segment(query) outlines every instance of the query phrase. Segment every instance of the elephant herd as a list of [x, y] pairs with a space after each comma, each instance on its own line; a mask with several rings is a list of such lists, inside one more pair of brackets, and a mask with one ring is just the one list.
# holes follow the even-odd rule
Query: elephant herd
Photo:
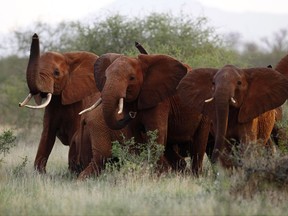
[[[26, 76], [29, 93], [27, 97], [19, 106], [35, 109], [45, 108], [42, 133], [34, 163], [34, 169], [45, 174], [47, 162], [57, 136], [64, 145], [69, 146], [68, 162], [70, 171], [77, 173], [80, 180], [93, 175], [99, 175], [107, 160], [111, 157], [112, 141], [120, 139], [123, 133], [126, 138], [134, 137], [136, 142], [145, 143], [147, 131], [158, 131], [157, 143], [165, 146], [165, 150], [159, 161], [159, 165], [165, 169], [182, 170], [186, 165], [185, 158], [188, 154], [191, 158], [191, 167], [193, 174], [197, 175], [201, 173], [203, 158], [206, 153], [212, 163], [218, 163], [227, 168], [232, 167], [233, 163], [229, 157], [231, 153], [232, 139], [243, 149], [252, 141], [268, 147], [273, 144], [269, 138], [275, 125], [276, 117], [281, 111], [281, 106], [288, 97], [288, 56], [281, 59], [275, 69], [264, 67], [243, 69], [232, 65], [226, 65], [221, 68], [193, 68], [168, 55], [154, 54], [148, 54], [140, 44], [135, 44], [140, 53], [136, 58], [116, 53], [107, 53], [100, 56], [84, 51], [63, 53], [51, 52], [40, 53], [38, 36], [33, 34]], [[37, 105], [27, 105], [33, 97]]]

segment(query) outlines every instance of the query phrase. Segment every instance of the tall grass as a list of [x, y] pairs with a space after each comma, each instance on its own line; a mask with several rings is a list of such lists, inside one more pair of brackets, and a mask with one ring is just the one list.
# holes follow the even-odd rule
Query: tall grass
[[[268, 179], [255, 177], [248, 178], [247, 169], [235, 170], [227, 173], [219, 168], [219, 174], [216, 178], [211, 171], [209, 162], [205, 160], [205, 173], [198, 178], [193, 177], [188, 173], [179, 173], [171, 172], [160, 175], [149, 172], [126, 172], [124, 176], [122, 172], [105, 171], [101, 176], [88, 179], [84, 181], [77, 181], [75, 176], [71, 175], [68, 171], [67, 158], [68, 148], [57, 142], [48, 161], [47, 174], [43, 175], [33, 172], [33, 162], [37, 150], [38, 138], [31, 142], [22, 142], [19, 136], [17, 146], [11, 149], [9, 154], [5, 157], [0, 169], [0, 215], [286, 215], [288, 210], [287, 201], [288, 196], [287, 185], [274, 185], [273, 181], [264, 183]], [[277, 156], [269, 158], [271, 163], [278, 160]], [[254, 163], [247, 163], [247, 168], [257, 163], [254, 157]], [[253, 154], [249, 153], [247, 157], [253, 158]], [[265, 160], [264, 154], [261, 160]]]

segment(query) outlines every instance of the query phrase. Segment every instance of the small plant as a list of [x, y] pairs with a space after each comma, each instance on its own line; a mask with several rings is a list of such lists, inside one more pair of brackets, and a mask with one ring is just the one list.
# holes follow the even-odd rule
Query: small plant
[[[156, 142], [157, 136], [157, 130], [153, 131], [147, 131], [147, 143], [136, 143], [134, 137], [128, 140], [123, 136], [121, 137], [123, 138], [122, 142], [118, 141], [112, 142], [112, 156], [118, 159], [118, 163], [112, 165], [112, 168], [118, 167], [119, 167], [123, 170], [134, 171], [145, 170], [143, 169], [153, 170], [156, 166], [156, 164], [160, 157], [164, 152], [164, 147]], [[111, 163], [108, 163], [108, 167], [111, 167]]]
[[26, 166], [28, 162], [28, 158], [26, 155], [23, 159], [22, 157], [22, 163], [21, 163], [14, 168], [13, 171], [13, 175], [18, 176], [20, 176], [23, 172], [23, 171]]
[[234, 183], [232, 187], [232, 191], [242, 195], [251, 197], [257, 193], [263, 193], [270, 190], [280, 189], [282, 191], [286, 190], [288, 183], [288, 157], [284, 155], [280, 152], [273, 152], [269, 149], [258, 143], [250, 143], [247, 147], [241, 156], [240, 162], [241, 168], [234, 170], [234, 174], [238, 173], [237, 178]]
[[7, 154], [9, 153], [11, 148], [15, 146], [16, 144], [15, 145], [16, 136], [14, 136], [12, 131], [8, 130], [5, 130], [0, 136], [0, 156], [3, 155], [3, 158], [1, 156], [0, 161], [0, 163], [3, 162], [3, 159], [6, 155]]

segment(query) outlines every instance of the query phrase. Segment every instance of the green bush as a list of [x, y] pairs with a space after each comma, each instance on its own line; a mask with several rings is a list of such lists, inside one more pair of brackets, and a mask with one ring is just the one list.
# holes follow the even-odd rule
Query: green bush
[[9, 153], [11, 148], [15, 146], [16, 144], [15, 145], [16, 136], [14, 136], [12, 131], [10, 130], [5, 130], [0, 136], [0, 166], [2, 161], [3, 163], [3, 158]]
[[126, 171], [130, 172], [147, 171], [154, 171], [157, 165], [157, 161], [161, 158], [160, 157], [164, 152], [164, 147], [156, 142], [157, 136], [157, 130], [153, 131], [148, 131], [147, 134], [148, 139], [147, 143], [136, 143], [134, 137], [128, 140], [122, 135], [123, 141], [112, 141], [112, 156], [117, 159], [117, 163], [108, 163], [107, 168], [113, 171], [115, 167], [120, 168], [125, 173]]

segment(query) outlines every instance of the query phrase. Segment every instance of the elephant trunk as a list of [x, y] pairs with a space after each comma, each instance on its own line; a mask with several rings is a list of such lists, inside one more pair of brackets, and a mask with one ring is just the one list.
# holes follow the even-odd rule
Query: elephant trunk
[[[127, 113], [123, 112], [119, 110], [121, 106], [119, 104], [121, 97], [122, 99], [124, 98], [124, 94], [120, 95], [122, 94], [118, 92], [117, 93], [113, 93], [111, 92], [111, 88], [105, 86], [102, 92], [102, 97], [103, 115], [106, 123], [110, 129], [117, 130], [124, 128], [133, 117]], [[116, 89], [119, 90], [119, 88]]]
[[106, 123], [110, 129], [117, 130], [124, 128], [132, 118], [131, 117], [129, 114], [125, 114], [125, 115], [118, 113], [118, 105], [117, 101], [121, 101], [120, 100], [114, 99], [115, 103], [111, 103], [110, 99], [107, 100], [110, 102], [106, 102], [107, 98], [106, 97], [103, 101], [102, 106], [103, 104], [103, 115]]
[[27, 84], [31, 94], [34, 95], [38, 93], [39, 93], [36, 82], [37, 77], [40, 54], [39, 39], [37, 34], [34, 34], [32, 38], [31, 48], [30, 49], [30, 54], [27, 69], [26, 74]]
[[229, 107], [229, 100], [230, 98], [227, 94], [227, 97], [221, 95], [221, 97], [219, 97], [215, 96], [216, 119], [216, 127], [215, 136], [216, 134], [215, 140], [215, 144], [212, 156], [212, 163], [214, 163], [218, 162], [220, 154], [223, 153], [224, 145], [225, 145], [227, 128], [228, 123]]
[[[30, 54], [27, 68], [26, 73], [26, 78], [28, 87], [30, 92], [23, 102], [19, 103], [19, 106], [22, 107], [24, 106], [33, 109], [41, 109], [47, 107], [51, 100], [52, 96], [52, 92], [50, 91], [42, 91], [41, 89], [42, 83], [46, 83], [47, 81], [40, 78], [39, 79], [39, 75], [40, 51], [39, 40], [37, 33], [32, 36], [32, 40], [30, 50]], [[37, 104], [37, 106], [35, 106], [27, 105], [30, 100], [33, 96], [35, 98], [34, 99]], [[44, 97], [47, 99], [41, 104]], [[45, 94], [40, 94], [43, 93]]]

